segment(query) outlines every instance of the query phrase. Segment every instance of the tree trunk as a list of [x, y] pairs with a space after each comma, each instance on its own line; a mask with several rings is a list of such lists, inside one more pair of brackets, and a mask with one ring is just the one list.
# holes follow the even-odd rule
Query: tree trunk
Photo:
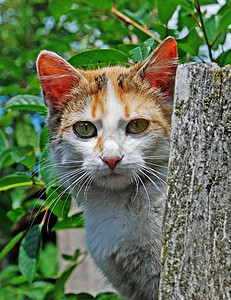
[[169, 165], [168, 192], [163, 231], [163, 241], [162, 258], [163, 270], [161, 274], [159, 299], [175, 300], [188, 299], [202, 300], [215, 299], [231, 299], [231, 253], [230, 249], [231, 237], [231, 149], [230, 145], [231, 131], [231, 65], [220, 69], [215, 63], [207, 64], [191, 63], [179, 66], [176, 80], [175, 99], [172, 123], [171, 144], [171, 149]]

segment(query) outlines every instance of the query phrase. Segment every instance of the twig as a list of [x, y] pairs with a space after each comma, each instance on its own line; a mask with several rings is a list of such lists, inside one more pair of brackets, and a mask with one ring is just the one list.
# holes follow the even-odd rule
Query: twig
[[202, 29], [201, 25], [196, 17], [192, 12], [191, 15], [194, 19], [198, 25], [200, 29]]
[[205, 63], [205, 59], [204, 61], [199, 55], [198, 58], [204, 63]]
[[214, 40], [213, 43], [209, 44], [211, 45], [212, 48], [213, 46], [216, 42], [223, 32], [223, 31], [222, 29]]
[[41, 225], [43, 226], [47, 217], [48, 213], [49, 210], [47, 208], [46, 210], [42, 220], [40, 224]]
[[151, 33], [148, 29], [143, 27], [136, 22], [131, 19], [127, 16], [119, 11], [117, 9], [114, 3], [111, 11], [117, 18], [126, 23], [129, 24], [133, 25], [133, 26], [146, 34], [151, 37], [156, 41], [159, 43], [162, 43], [162, 40], [160, 39], [155, 35]]
[[201, 28], [203, 32], [206, 42], [207, 46], [208, 46], [209, 54], [211, 61], [213, 61], [213, 57], [211, 48], [211, 44], [209, 42], [208, 38], [204, 24], [204, 23], [201, 11], [200, 6], [199, 0], [195, 0], [194, 3], [194, 5], [199, 15], [201, 24]]

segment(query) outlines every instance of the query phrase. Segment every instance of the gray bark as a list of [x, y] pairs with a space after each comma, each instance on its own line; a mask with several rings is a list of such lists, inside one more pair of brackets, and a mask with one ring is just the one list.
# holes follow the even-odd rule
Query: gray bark
[[230, 249], [231, 237], [231, 149], [230, 145], [231, 131], [231, 65], [220, 69], [215, 63], [207, 64], [192, 63], [180, 65], [177, 72], [173, 118], [172, 120], [171, 147], [169, 166], [167, 203], [164, 221], [162, 259], [163, 270], [161, 274], [159, 299], [193, 299], [197, 300], [220, 299], [231, 299], [231, 253]]

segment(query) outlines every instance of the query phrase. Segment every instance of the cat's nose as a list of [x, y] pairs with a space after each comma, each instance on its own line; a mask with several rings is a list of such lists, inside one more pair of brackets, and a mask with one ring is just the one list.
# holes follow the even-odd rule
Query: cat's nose
[[122, 159], [122, 157], [118, 157], [110, 158], [105, 157], [101, 159], [103, 160], [103, 162], [107, 164], [112, 171], [118, 164]]

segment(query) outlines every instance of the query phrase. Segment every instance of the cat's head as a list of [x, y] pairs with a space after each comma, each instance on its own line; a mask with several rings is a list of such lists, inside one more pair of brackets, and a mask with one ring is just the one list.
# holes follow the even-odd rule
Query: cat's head
[[37, 66], [45, 103], [49, 109], [48, 125], [50, 134], [51, 146], [55, 164], [62, 181], [74, 188], [74, 186], [87, 187], [93, 182], [108, 189], [122, 189], [144, 177], [143, 173], [152, 178], [151, 163], [157, 165], [166, 160], [168, 153], [168, 145], [170, 125], [170, 119], [177, 61], [177, 49], [175, 39], [167, 38], [146, 60], [128, 68], [119, 66], [109, 67], [91, 71], [77, 70], [54, 52], [42, 51], [37, 60]]

